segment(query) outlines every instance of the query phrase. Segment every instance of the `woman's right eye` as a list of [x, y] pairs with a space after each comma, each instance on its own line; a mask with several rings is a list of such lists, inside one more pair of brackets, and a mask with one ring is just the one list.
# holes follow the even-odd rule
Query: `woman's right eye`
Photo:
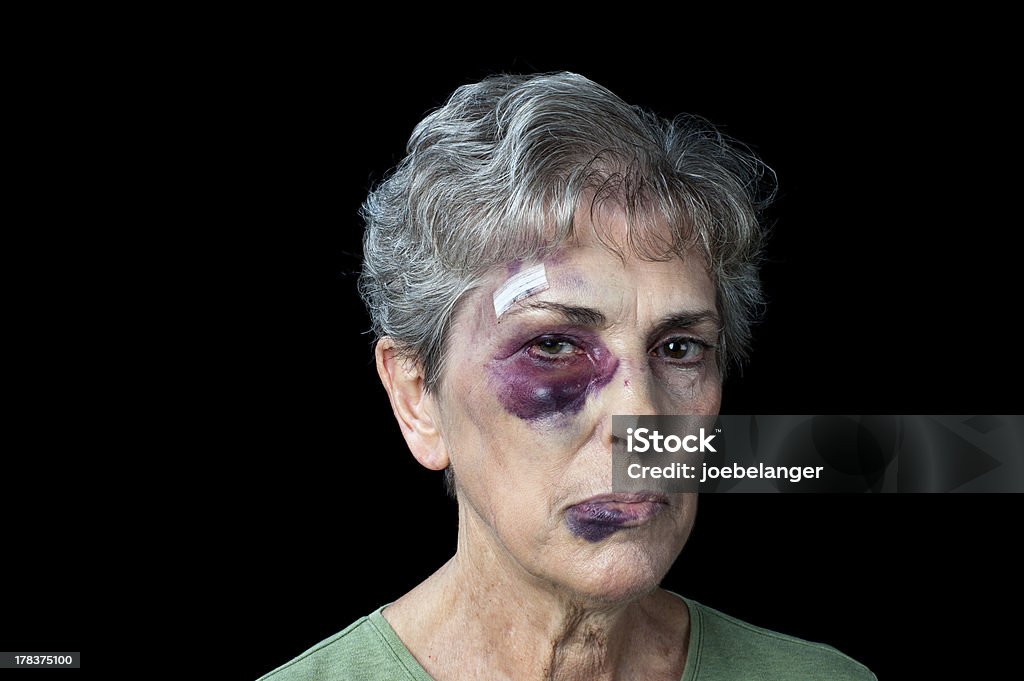
[[529, 347], [528, 351], [530, 354], [544, 358], [565, 358], [581, 352], [577, 346], [568, 340], [555, 338], [542, 338], [532, 343]]

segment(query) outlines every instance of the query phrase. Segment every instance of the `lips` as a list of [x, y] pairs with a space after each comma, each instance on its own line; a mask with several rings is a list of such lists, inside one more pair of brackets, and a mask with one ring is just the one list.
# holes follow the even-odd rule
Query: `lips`
[[629, 494], [609, 494], [595, 496], [567, 508], [565, 512], [565, 517], [568, 528], [573, 534], [590, 542], [601, 541], [616, 532], [645, 524], [668, 506], [668, 501], [666, 495], [654, 493], [633, 493]]

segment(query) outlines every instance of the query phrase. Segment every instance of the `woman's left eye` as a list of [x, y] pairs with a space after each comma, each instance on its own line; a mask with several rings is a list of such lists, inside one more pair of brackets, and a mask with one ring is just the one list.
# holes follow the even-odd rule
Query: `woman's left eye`
[[651, 353], [656, 356], [679, 362], [688, 363], [695, 363], [701, 360], [708, 345], [695, 339], [689, 338], [676, 338], [667, 341], [655, 348]]

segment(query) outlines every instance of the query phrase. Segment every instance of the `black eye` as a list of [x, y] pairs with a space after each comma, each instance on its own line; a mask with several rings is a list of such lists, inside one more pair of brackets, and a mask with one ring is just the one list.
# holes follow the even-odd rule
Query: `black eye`
[[576, 348], [573, 344], [565, 340], [557, 339], [548, 338], [537, 341], [533, 346], [542, 354], [552, 356], [561, 356], [573, 354]]

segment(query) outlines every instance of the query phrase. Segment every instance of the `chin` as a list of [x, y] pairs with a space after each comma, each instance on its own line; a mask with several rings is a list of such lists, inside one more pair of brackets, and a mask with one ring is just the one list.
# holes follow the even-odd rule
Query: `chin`
[[664, 545], [653, 551], [645, 546], [638, 546], [632, 542], [617, 542], [609, 546], [593, 559], [580, 561], [567, 580], [571, 589], [584, 599], [605, 604], [622, 603], [638, 599], [656, 589], [673, 563], [678, 551], [670, 555], [663, 555]]

